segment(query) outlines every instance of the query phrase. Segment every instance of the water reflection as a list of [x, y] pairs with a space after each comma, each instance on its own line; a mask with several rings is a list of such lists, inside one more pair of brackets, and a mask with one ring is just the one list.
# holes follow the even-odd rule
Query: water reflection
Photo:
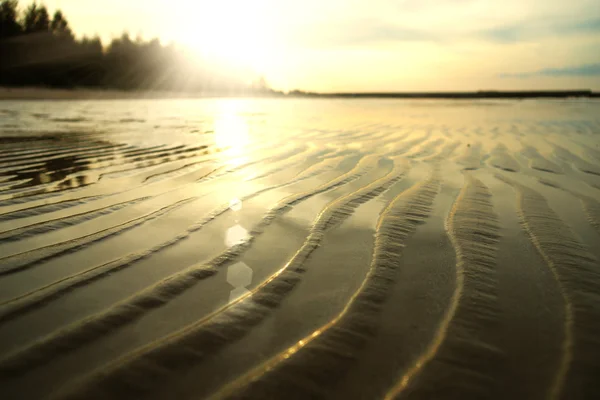
[[220, 113], [215, 117], [214, 124], [214, 136], [215, 144], [218, 148], [223, 149], [223, 159], [227, 164], [238, 165], [245, 161], [245, 148], [250, 142], [249, 126], [245, 118], [237, 113], [235, 103], [229, 102], [220, 103]]
[[214, 128], [215, 142], [218, 147], [225, 148], [235, 148], [240, 149], [249, 143], [249, 132], [248, 125], [244, 118], [230, 111], [228, 111], [219, 115], [216, 119]]
[[11, 171], [12, 177], [7, 181], [16, 181], [23, 182], [12, 187], [18, 189], [57, 182], [61, 182], [61, 186], [68, 187], [85, 185], [86, 181], [86, 176], [80, 176], [67, 178], [72, 175], [78, 173], [88, 170], [90, 165], [89, 160], [79, 156], [66, 156], [45, 161], [42, 165], [36, 166], [31, 168]]

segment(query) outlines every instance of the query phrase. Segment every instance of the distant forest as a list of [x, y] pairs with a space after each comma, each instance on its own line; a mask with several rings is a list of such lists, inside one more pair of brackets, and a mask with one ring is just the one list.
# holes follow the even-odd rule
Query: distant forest
[[251, 93], [274, 93], [266, 87], [263, 78], [251, 84], [193, 61], [174, 45], [162, 45], [158, 39], [147, 41], [139, 39], [132, 40], [127, 33], [113, 40], [105, 47], [98, 37], [77, 39], [71, 29], [65, 15], [59, 9], [51, 17], [46, 6], [34, 3], [23, 9], [19, 8], [18, 0], [0, 0], [0, 86], [38, 86], [62, 88], [85, 87], [130, 90], [151, 90]]

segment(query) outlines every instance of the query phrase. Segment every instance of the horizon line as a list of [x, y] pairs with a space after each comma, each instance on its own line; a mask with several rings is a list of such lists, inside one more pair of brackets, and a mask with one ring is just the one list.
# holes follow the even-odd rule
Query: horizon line
[[325, 98], [358, 99], [365, 98], [398, 99], [518, 99], [553, 98], [600, 98], [600, 92], [587, 89], [572, 89], [558, 90], [554, 89], [534, 90], [489, 90], [467, 91], [438, 91], [382, 92], [313, 92], [296, 89], [286, 92], [274, 89], [254, 90], [228, 90], [207, 91], [132, 90], [125, 90], [113, 88], [96, 88], [84, 87], [62, 88], [22, 86], [0, 86], [0, 100], [21, 99], [97, 98], [134, 98], [147, 96], [151, 98], [190, 97], [262, 97], [285, 98]]
[[355, 97], [364, 98], [457, 98], [464, 98], [468, 99], [477, 98], [539, 98], [548, 97], [552, 98], [575, 97], [600, 97], [600, 92], [589, 90], [591, 89], [563, 89], [559, 90], [553, 89], [546, 89], [542, 90], [488, 90], [466, 91], [421, 91], [397, 92], [313, 92], [298, 90], [293, 90], [287, 93], [288, 96], [309, 97], [330, 97], [351, 98]]

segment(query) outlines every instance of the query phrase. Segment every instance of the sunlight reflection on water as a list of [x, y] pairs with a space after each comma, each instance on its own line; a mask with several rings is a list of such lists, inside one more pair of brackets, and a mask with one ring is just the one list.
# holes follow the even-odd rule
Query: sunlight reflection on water
[[237, 165], [246, 161], [245, 152], [246, 148], [250, 142], [250, 133], [248, 123], [244, 117], [238, 114], [235, 102], [223, 102], [219, 104], [219, 111], [214, 121], [214, 140], [215, 144], [218, 148], [223, 150], [222, 155], [224, 162], [229, 165]]

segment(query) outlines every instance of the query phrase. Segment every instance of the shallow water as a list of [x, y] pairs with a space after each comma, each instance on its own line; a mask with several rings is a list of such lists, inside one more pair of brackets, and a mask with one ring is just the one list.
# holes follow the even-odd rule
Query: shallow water
[[587, 100], [500, 101], [267, 99], [72, 101], [0, 101], [0, 382], [5, 398], [326, 398], [593, 398], [600, 357], [600, 117], [600, 102]]

